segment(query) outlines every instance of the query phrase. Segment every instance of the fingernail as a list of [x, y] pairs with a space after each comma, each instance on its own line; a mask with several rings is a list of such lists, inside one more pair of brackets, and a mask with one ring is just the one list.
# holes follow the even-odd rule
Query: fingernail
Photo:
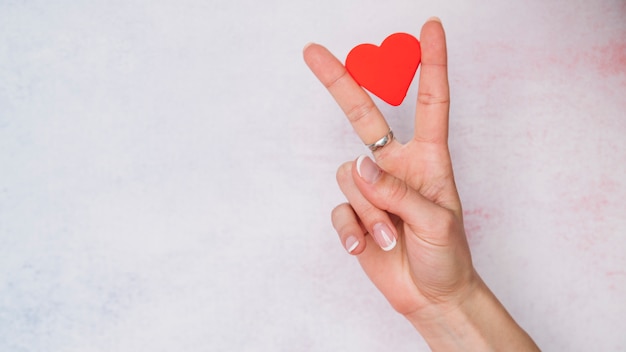
[[368, 183], [372, 184], [376, 182], [380, 178], [382, 171], [368, 156], [362, 155], [357, 160], [357, 171], [360, 177], [364, 179]]
[[439, 17], [433, 16], [434, 17], [430, 17], [427, 21], [427, 22], [430, 21], [435, 21], [441, 23], [441, 19]]
[[350, 235], [346, 240], [345, 243], [345, 247], [348, 253], [351, 253], [358, 247], [359, 243], [359, 242], [355, 236]]
[[382, 223], [378, 223], [373, 226], [373, 236], [376, 241], [379, 245], [384, 251], [389, 251], [395, 247], [396, 243], [396, 239], [391, 230], [386, 224]]
[[312, 45], [315, 44], [314, 42], [310, 42], [308, 43], [304, 46], [303, 51], [305, 50]]

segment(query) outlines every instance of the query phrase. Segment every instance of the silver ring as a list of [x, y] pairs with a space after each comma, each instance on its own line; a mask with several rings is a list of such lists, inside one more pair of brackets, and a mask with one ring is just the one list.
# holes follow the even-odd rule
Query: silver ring
[[372, 144], [367, 144], [366, 146], [373, 152], [385, 146], [392, 141], [394, 137], [393, 133], [394, 132], [390, 129], [388, 133], [380, 139], [379, 140]]

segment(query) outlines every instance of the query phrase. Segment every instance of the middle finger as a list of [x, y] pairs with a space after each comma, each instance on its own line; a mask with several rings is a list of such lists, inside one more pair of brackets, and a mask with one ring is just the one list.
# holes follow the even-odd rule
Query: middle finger
[[375, 241], [383, 250], [388, 251], [392, 250], [396, 245], [398, 236], [396, 229], [387, 212], [376, 207], [369, 202], [361, 193], [354, 182], [352, 175], [352, 167], [353, 163], [349, 162], [343, 164], [337, 172], [337, 180], [341, 190], [345, 196], [366, 229], [373, 237]]

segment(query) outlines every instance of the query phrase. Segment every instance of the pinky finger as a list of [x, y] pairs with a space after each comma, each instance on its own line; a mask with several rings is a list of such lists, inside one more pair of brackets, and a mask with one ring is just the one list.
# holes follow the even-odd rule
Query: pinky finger
[[343, 203], [334, 208], [331, 215], [331, 218], [333, 226], [337, 232], [344, 247], [348, 253], [355, 255], [362, 253], [365, 248], [365, 239], [364, 241], [365, 231], [363, 225], [362, 225], [352, 207], [349, 203]]

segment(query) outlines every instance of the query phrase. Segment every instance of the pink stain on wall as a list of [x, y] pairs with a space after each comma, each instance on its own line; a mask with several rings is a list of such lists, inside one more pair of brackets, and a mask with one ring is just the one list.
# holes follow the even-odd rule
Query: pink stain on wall
[[470, 245], [476, 245], [480, 243], [484, 235], [481, 231], [484, 226], [489, 220], [493, 216], [481, 207], [463, 211], [464, 225], [467, 238]]
[[[557, 222], [557, 228], [564, 230], [559, 236], [569, 243], [573, 243], [579, 250], [587, 251], [608, 240], [611, 235], [611, 232], [604, 231], [599, 228], [607, 219], [607, 211], [613, 207], [615, 202], [612, 195], [622, 186], [608, 175], [602, 175], [599, 179], [587, 181], [584, 185], [578, 185], [578, 191], [574, 192], [564, 189], [559, 196], [562, 204], [554, 212], [559, 215]], [[561, 178], [557, 183], [573, 185], [577, 183], [576, 175]]]
[[614, 39], [605, 45], [593, 47], [591, 51], [590, 55], [587, 59], [596, 69], [602, 76], [617, 75], [626, 75], [626, 33], [622, 33], [622, 39]]
[[[494, 62], [503, 63], [499, 65], [491, 65], [484, 75], [482, 83], [487, 86], [491, 83], [505, 79], [526, 77], [534, 70], [542, 71], [547, 70], [564, 69], [582, 74], [588, 74], [590, 68], [603, 76], [621, 75], [626, 74], [626, 31], [604, 44], [589, 46], [584, 45], [558, 48], [548, 48], [541, 46], [525, 45], [520, 43], [514, 44], [499, 42], [477, 43], [475, 53], [472, 59], [478, 65], [489, 61], [490, 56]], [[507, 58], [504, 62], [501, 58]]]
[[[500, 39], [495, 41], [479, 42], [474, 44], [474, 52], [470, 60], [479, 66], [484, 66], [481, 87], [486, 88], [495, 81], [506, 79], [527, 78], [535, 71], [544, 72], [554, 70], [564, 69], [576, 75], [587, 75], [594, 72], [604, 77], [619, 75], [625, 75], [623, 82], [626, 84], [626, 28], [608, 29], [605, 23], [572, 23], [571, 27], [576, 30], [569, 34], [560, 30], [551, 29], [549, 24], [545, 24], [546, 35], [550, 37], [541, 42], [523, 40], [523, 36], [508, 41]], [[615, 11], [615, 9], [606, 9], [606, 11]], [[618, 9], [622, 11], [626, 15], [626, 10]]]

